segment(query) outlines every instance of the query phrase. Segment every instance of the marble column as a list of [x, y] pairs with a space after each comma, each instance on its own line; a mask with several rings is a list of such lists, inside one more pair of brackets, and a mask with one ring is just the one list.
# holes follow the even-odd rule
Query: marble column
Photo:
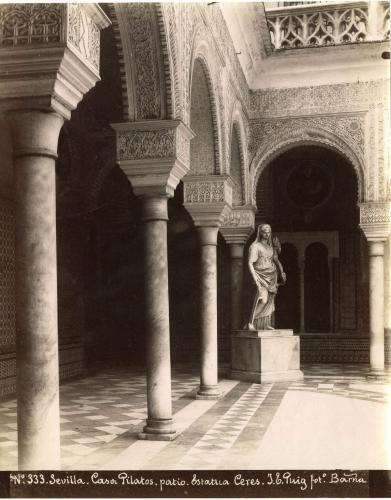
[[385, 282], [384, 264], [385, 248], [385, 244], [390, 235], [391, 227], [391, 205], [389, 201], [372, 201], [359, 203], [360, 215], [360, 226], [366, 236], [368, 243], [369, 269], [369, 324], [370, 350], [369, 354], [370, 360], [370, 378], [381, 378], [384, 374], [384, 340], [385, 312], [384, 302]]
[[[110, 25], [110, 21], [99, 6], [94, 4], [18, 4], [8, 4], [4, 9], [4, 15], [14, 19], [14, 30], [7, 43], [0, 44], [0, 59], [4, 67], [0, 74], [0, 111], [5, 114], [10, 128], [14, 155], [16, 258], [16, 347], [18, 414], [18, 460], [20, 470], [60, 469], [59, 365], [58, 360], [55, 173], [58, 137], [64, 119], [69, 119], [72, 111], [99, 79], [100, 30]], [[37, 39], [36, 33], [52, 33], [49, 37]], [[80, 33], [75, 37], [74, 26], [78, 26]], [[74, 22], [69, 24], [70, 16]]]
[[370, 350], [370, 364], [371, 374], [375, 376], [383, 374], [384, 368], [384, 264], [383, 260], [384, 256], [384, 241], [370, 241], [368, 242], [369, 248], [369, 296]]
[[169, 321], [168, 277], [167, 245], [167, 197], [142, 197], [142, 219], [144, 226], [145, 284], [146, 329], [147, 395], [148, 416], [145, 427], [139, 437], [142, 439], [169, 440], [175, 437], [173, 426], [171, 396], [170, 330]]
[[239, 329], [243, 327], [242, 310], [243, 270], [244, 244], [232, 243], [229, 246], [230, 251], [231, 269], [231, 331]]
[[215, 399], [219, 397], [220, 393], [218, 387], [218, 353], [217, 330], [217, 241], [218, 227], [197, 227], [201, 248], [201, 272], [200, 295], [201, 337], [201, 354], [200, 387], [197, 395], [197, 399]]
[[305, 333], [305, 273], [305, 260], [304, 256], [300, 256], [299, 259], [299, 263], [300, 285], [300, 333]]
[[231, 284], [231, 333], [236, 330], [243, 328], [248, 319], [243, 319], [242, 302], [244, 263], [244, 250], [247, 240], [254, 230], [256, 207], [249, 205], [235, 206], [223, 219], [220, 231], [225, 240], [229, 246], [230, 252]]
[[330, 321], [330, 332], [334, 332], [334, 311], [333, 284], [333, 261], [332, 257], [329, 257], [328, 261], [329, 277], [329, 299]]
[[201, 175], [193, 176], [187, 175], [184, 179], [184, 206], [191, 216], [197, 229], [201, 248], [200, 305], [200, 334], [201, 354], [200, 387], [196, 397], [200, 399], [216, 399], [220, 397], [218, 386], [217, 298], [217, 239], [218, 231], [226, 217], [230, 215], [232, 200], [232, 179], [226, 175]]
[[147, 398], [148, 416], [142, 433], [138, 434], [140, 439], [157, 440], [171, 440], [178, 436], [173, 426], [171, 396], [170, 328], [169, 321], [168, 263], [167, 256], [167, 199], [172, 197], [179, 182], [189, 170], [190, 142], [195, 134], [179, 120], [149, 120], [144, 122], [132, 122], [111, 124], [116, 131], [117, 159], [120, 166], [132, 185], [134, 194], [140, 197], [142, 204], [142, 218], [144, 226], [144, 241], [145, 271], [144, 275], [145, 293], [147, 368]]
[[55, 167], [58, 137], [64, 119], [56, 113], [33, 111], [13, 111], [7, 114], [13, 140], [16, 214], [16, 322], [17, 392], [18, 406], [17, 410], [19, 467], [26, 470], [39, 469], [60, 469], [59, 383], [58, 363], [57, 292], [56, 236]]
[[385, 288], [384, 293], [384, 321], [385, 335], [391, 335], [391, 239], [389, 236], [385, 245], [384, 268], [385, 268], [384, 277], [385, 282], [384, 285]]

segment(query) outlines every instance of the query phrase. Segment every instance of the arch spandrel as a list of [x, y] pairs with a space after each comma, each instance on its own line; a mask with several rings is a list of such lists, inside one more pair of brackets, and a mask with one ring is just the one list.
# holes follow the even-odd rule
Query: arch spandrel
[[338, 153], [347, 160], [352, 166], [356, 174], [358, 190], [358, 202], [366, 200], [366, 180], [363, 156], [356, 151], [354, 147], [336, 135], [324, 130], [318, 129], [316, 130], [303, 128], [288, 133], [284, 131], [276, 136], [274, 134], [272, 139], [261, 143], [251, 163], [250, 170], [250, 185], [252, 200], [255, 204], [257, 186], [260, 176], [263, 171], [274, 159], [287, 150], [302, 146], [322, 146]]

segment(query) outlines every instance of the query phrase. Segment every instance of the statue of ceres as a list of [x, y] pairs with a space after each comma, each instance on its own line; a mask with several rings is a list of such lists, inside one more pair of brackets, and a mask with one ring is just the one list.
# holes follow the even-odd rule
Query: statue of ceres
[[257, 289], [250, 319], [248, 326], [249, 330], [273, 330], [271, 323], [272, 314], [275, 308], [274, 304], [278, 286], [286, 282], [286, 276], [278, 256], [281, 251], [281, 246], [277, 237], [272, 238], [272, 233], [270, 225], [261, 223], [258, 227], [256, 240], [251, 244], [249, 251], [248, 264], [250, 272], [255, 282]]

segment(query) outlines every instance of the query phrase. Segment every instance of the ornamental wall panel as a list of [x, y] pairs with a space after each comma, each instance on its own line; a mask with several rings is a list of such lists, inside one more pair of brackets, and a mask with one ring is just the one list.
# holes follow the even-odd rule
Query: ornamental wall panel
[[[347, 158], [356, 170], [359, 183], [359, 197], [360, 201], [383, 200], [389, 196], [389, 165], [385, 138], [388, 134], [389, 124], [388, 112], [389, 108], [389, 88], [386, 80], [369, 82], [286, 89], [274, 89], [257, 91], [252, 94], [252, 125], [249, 151], [252, 157], [252, 169], [255, 170], [264, 152], [278, 150], [278, 143], [284, 144], [284, 135], [288, 138], [294, 131], [303, 130], [303, 144], [307, 141], [311, 141], [311, 130], [314, 130], [314, 142], [322, 142], [316, 136], [316, 130], [323, 131], [332, 134], [324, 144], [333, 147]], [[296, 133], [298, 145], [300, 141], [300, 134]], [[258, 175], [253, 175], [251, 179], [257, 181]], [[253, 191], [257, 187], [253, 185]]]

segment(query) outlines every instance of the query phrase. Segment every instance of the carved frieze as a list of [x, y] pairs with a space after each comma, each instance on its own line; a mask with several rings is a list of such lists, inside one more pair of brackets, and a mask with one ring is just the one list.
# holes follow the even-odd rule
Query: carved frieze
[[385, 241], [389, 236], [391, 229], [391, 202], [370, 202], [368, 203], [363, 203], [359, 204], [360, 212], [360, 226], [368, 240], [378, 241]]
[[225, 213], [222, 219], [220, 230], [221, 233], [228, 244], [245, 244], [249, 236], [253, 233], [255, 222], [255, 216], [256, 206], [242, 206], [233, 208]]
[[0, 7], [0, 98], [2, 110], [14, 109], [19, 107], [32, 109], [36, 108], [54, 111], [69, 119], [71, 110], [75, 109], [81, 99], [95, 84], [99, 77], [100, 30], [110, 25], [110, 21], [98, 4], [55, 4], [10, 4]]
[[112, 124], [117, 136], [117, 161], [131, 182], [136, 194], [163, 195], [172, 196], [177, 185], [184, 175], [190, 170], [190, 142], [194, 134], [180, 120], [156, 120], [158, 121], [135, 122]]
[[68, 18], [67, 41], [82, 57], [98, 70], [99, 70], [100, 29], [93, 19], [88, 10], [84, 8], [81, 4], [68, 4]]
[[228, 213], [226, 215], [223, 220], [222, 225], [224, 227], [236, 228], [243, 227], [249, 227], [253, 228], [255, 219], [255, 207], [252, 208], [238, 207], [233, 209]]
[[84, 4], [61, 4], [57, 3], [49, 4], [36, 3], [38, 4], [10, 4], [0, 7], [0, 47], [15, 47], [56, 43], [66, 43], [79, 53], [81, 57], [95, 68], [99, 70], [100, 29], [103, 26], [98, 25], [94, 11], [95, 7]]
[[389, 84], [387, 80], [342, 84], [293, 88], [287, 89], [273, 89], [261, 90], [251, 93], [251, 110], [254, 118], [259, 117], [271, 117], [281, 115], [282, 109], [286, 114], [293, 115], [302, 115], [305, 113], [327, 113], [353, 111], [367, 110], [371, 103], [384, 102], [388, 101], [389, 89]]
[[117, 131], [117, 158], [121, 161], [137, 161], [151, 159], [160, 159], [179, 158], [184, 164], [189, 165], [190, 157], [190, 141], [193, 136], [192, 132], [178, 120], [160, 120], [162, 121], [140, 122], [135, 122], [119, 124], [112, 124]]
[[117, 144], [118, 158], [121, 160], [137, 160], [153, 158], [165, 158], [174, 156], [174, 139], [175, 131], [172, 129], [163, 129], [159, 130], [152, 130], [120, 131], [117, 135]]
[[225, 185], [224, 181], [220, 181], [214, 182], [208, 181], [210, 182], [185, 182], [185, 191], [184, 195], [185, 203], [217, 203], [225, 201]]
[[55, 43], [62, 41], [65, 6], [59, 3], [43, 4], [5, 4], [0, 7], [0, 47], [12, 47], [38, 44]]
[[370, 224], [375, 223], [384, 223], [388, 222], [391, 223], [391, 203], [361, 203], [360, 206], [360, 223]]
[[232, 182], [228, 175], [211, 175], [207, 176], [186, 176], [183, 181], [184, 187], [184, 205], [192, 217], [196, 225], [215, 225], [220, 226], [223, 219], [229, 210], [232, 204]]
[[131, 52], [125, 55], [133, 60], [132, 68], [134, 73], [130, 77], [134, 79], [135, 91], [137, 96], [136, 103], [136, 116], [138, 120], [147, 119], [161, 119], [164, 115], [162, 90], [164, 95], [164, 85], [161, 80], [159, 54], [159, 47], [160, 41], [158, 37], [158, 33], [155, 10], [155, 6], [151, 3], [137, 3], [133, 2], [124, 4], [126, 16], [126, 33], [129, 38]]
[[357, 113], [355, 114], [321, 115], [322, 116], [306, 116], [272, 119], [253, 122], [250, 146], [250, 150], [254, 153], [260, 144], [270, 144], [270, 136], [272, 140], [278, 136], [284, 135], [288, 136], [292, 131], [296, 131], [300, 129], [313, 130], [319, 129], [328, 131], [333, 134], [337, 133], [341, 138], [345, 138], [348, 143], [358, 152], [363, 156], [365, 149], [365, 113]]

